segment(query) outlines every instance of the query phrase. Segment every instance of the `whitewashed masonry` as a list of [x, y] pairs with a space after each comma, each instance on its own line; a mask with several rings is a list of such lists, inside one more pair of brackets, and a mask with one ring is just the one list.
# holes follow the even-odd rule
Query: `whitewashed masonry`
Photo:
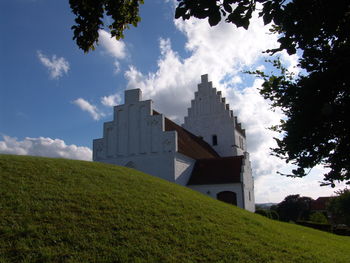
[[125, 90], [125, 103], [114, 107], [114, 117], [112, 121], [104, 123], [103, 132], [103, 138], [93, 140], [93, 160], [130, 167], [181, 185], [186, 186], [217, 199], [233, 204], [254, 212], [254, 185], [249, 158], [246, 148], [245, 130], [243, 130], [219, 91], [212, 87], [212, 83], [208, 81], [208, 75], [203, 75], [192, 103], [182, 128], [154, 110], [152, 100], [142, 100], [142, 93], [140, 89]]

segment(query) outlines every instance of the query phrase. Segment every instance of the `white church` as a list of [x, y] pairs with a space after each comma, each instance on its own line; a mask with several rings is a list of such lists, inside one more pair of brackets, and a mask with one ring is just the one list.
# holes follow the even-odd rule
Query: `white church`
[[201, 82], [188, 110], [188, 116], [184, 118], [184, 123], [181, 127], [153, 109], [153, 102], [149, 100], [142, 100], [142, 93], [140, 89], [125, 90], [125, 104], [114, 107], [114, 119], [109, 122], [105, 122], [103, 128], [103, 138], [93, 140], [93, 161], [109, 163], [129, 167], [190, 188], [217, 199], [237, 206], [253, 212], [255, 208], [254, 193], [254, 184], [249, 156], [246, 150], [246, 140], [245, 131], [222, 96], [220, 91], [216, 90], [208, 80], [208, 75], [201, 75]]

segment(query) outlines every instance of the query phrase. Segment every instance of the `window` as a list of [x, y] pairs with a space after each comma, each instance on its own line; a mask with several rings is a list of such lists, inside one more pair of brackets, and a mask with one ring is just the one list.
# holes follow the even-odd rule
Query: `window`
[[244, 142], [242, 137], [239, 137], [239, 145], [241, 149], [244, 149]]
[[251, 194], [249, 190], [249, 201], [251, 201]]
[[217, 145], [218, 144], [217, 135], [212, 135], [212, 145]]

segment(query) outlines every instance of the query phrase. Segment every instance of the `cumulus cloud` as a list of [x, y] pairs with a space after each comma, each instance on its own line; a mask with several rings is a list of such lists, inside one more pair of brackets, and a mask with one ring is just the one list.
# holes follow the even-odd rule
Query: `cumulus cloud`
[[25, 137], [22, 141], [10, 136], [2, 135], [3, 139], [0, 143], [0, 153], [6, 154], [25, 155], [42, 156], [60, 158], [74, 159], [92, 161], [92, 152], [90, 148], [81, 146], [71, 145], [67, 145], [63, 140], [40, 137], [38, 138], [33, 138]]
[[114, 72], [117, 73], [120, 71], [120, 64], [118, 60], [125, 59], [127, 55], [126, 51], [126, 47], [125, 43], [121, 40], [117, 40], [114, 38], [112, 38], [110, 33], [104, 30], [101, 29], [98, 31], [99, 35], [99, 43], [104, 49], [106, 53], [114, 58], [115, 58], [115, 60], [114, 64], [115, 68]]
[[323, 179], [323, 174], [326, 170], [321, 166], [316, 166], [309, 175], [303, 178], [292, 178], [278, 175], [273, 173], [263, 176], [256, 178], [255, 183], [255, 198], [259, 203], [270, 202], [281, 202], [287, 195], [298, 194], [316, 199], [322, 196], [330, 196], [335, 195], [334, 192], [338, 190], [343, 189], [346, 187], [345, 183], [341, 183], [334, 188], [327, 186], [320, 187], [320, 183]]
[[44, 54], [40, 51], [37, 51], [37, 55], [41, 63], [47, 68], [49, 72], [50, 78], [54, 79], [58, 79], [64, 75], [62, 74], [67, 74], [70, 68], [69, 63], [64, 57], [58, 57], [55, 55], [52, 56], [51, 59]]
[[79, 98], [75, 100], [72, 103], [76, 105], [82, 110], [88, 112], [90, 115], [94, 120], [98, 120], [105, 115], [94, 105], [90, 103], [82, 98]]
[[106, 106], [111, 107], [115, 106], [120, 104], [122, 99], [120, 95], [117, 92], [116, 94], [108, 95], [110, 96], [105, 96], [101, 98], [101, 103]]

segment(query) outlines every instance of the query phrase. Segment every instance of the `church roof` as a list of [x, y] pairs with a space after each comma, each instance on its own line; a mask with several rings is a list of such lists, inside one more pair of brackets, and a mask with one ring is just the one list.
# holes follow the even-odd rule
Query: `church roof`
[[191, 177], [188, 182], [188, 185], [193, 185], [216, 184], [237, 183], [241, 182], [241, 172], [243, 161], [244, 156], [234, 156], [230, 157], [225, 157], [217, 158], [203, 159], [197, 160], [193, 169]]
[[[175, 123], [168, 119], [169, 118], [164, 117], [165, 127], [165, 131], [176, 131], [178, 136], [178, 152], [191, 158], [195, 159], [214, 158], [219, 157], [218, 153], [206, 142]], [[153, 110], [153, 115], [158, 115], [159, 113]]]
[[311, 210], [326, 210], [327, 206], [327, 203], [334, 197], [319, 197], [319, 198], [311, 202]]

